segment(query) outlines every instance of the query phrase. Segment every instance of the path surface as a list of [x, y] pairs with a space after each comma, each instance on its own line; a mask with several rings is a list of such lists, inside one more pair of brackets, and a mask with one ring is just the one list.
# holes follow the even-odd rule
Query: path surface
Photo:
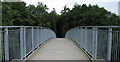
[[39, 48], [26, 59], [29, 60], [89, 60], [89, 59], [85, 54], [85, 52], [84, 54], [82, 50], [80, 50], [80, 49], [72, 40], [65, 38], [55, 38], [48, 40], [43, 46]]

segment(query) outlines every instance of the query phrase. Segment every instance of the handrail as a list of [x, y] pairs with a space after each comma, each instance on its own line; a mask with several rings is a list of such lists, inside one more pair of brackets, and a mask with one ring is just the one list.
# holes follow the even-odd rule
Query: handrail
[[[0, 50], [1, 51], [3, 52], [1, 54], [0, 52], [0, 57], [2, 54], [2, 61], [6, 61], [9, 60], [7, 61], [14, 59], [18, 59], [22, 60], [24, 59], [30, 54], [37, 48], [47, 40], [51, 38], [56, 38], [56, 34], [50, 29], [45, 27], [37, 26], [0, 26], [0, 28], [2, 28], [1, 32], [0, 30], [0, 35], [2, 35], [2, 38], [0, 40], [0, 48], [2, 48], [2, 50]], [[12, 30], [8, 28], [18, 28], [16, 29], [12, 29]]]
[[80, 27], [87, 27], [98, 28], [120, 28], [120, 26], [77, 26]]
[[81, 27], [88, 27], [99, 28], [120, 28], [120, 26], [78, 26]]
[[[24, 28], [35, 27], [39, 27], [48, 29], [50, 28], [40, 26], [0, 26], [0, 28], [19, 28], [26, 27]], [[50, 29], [50, 30], [51, 30], [52, 29]]]
[[74, 27], [68, 30], [68, 31], [76, 28], [120, 28], [120, 26], [76, 26], [78, 27]]
[[[115, 30], [113, 31], [114, 28], [120, 29], [120, 26], [77, 26], [79, 27], [75, 27], [69, 30], [68, 31], [65, 36], [66, 38], [70, 38], [78, 43], [82, 49], [83, 48], [89, 55], [91, 55], [92, 58], [96, 60], [104, 59], [105, 60], [113, 60], [120, 61], [120, 54], [119, 56], [120, 52], [120, 31], [116, 30], [115, 32]], [[102, 28], [108, 28], [106, 29], [100, 29]]]

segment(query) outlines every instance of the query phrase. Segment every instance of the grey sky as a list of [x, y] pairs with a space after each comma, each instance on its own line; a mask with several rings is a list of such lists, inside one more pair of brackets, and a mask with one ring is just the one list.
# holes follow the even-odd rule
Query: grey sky
[[66, 5], [68, 6], [66, 7], [72, 8], [75, 3], [77, 3], [81, 5], [84, 4], [88, 4], [86, 5], [90, 4], [93, 5], [97, 4], [98, 6], [103, 7], [109, 11], [112, 11], [110, 12], [118, 14], [118, 1], [120, 0], [22, 0], [24, 1], [28, 4], [27, 5], [31, 4], [36, 5], [38, 1], [39, 2], [44, 2], [42, 3], [46, 4], [49, 9], [50, 12], [53, 8], [55, 8], [57, 13], [61, 13], [59, 12], [64, 9], [62, 8]]

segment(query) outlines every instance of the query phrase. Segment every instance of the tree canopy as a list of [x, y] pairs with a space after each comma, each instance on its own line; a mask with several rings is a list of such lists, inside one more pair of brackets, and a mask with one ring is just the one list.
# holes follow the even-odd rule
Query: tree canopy
[[[108, 11], [102, 7], [100, 7], [97, 5], [90, 5], [82, 4], [84, 5], [75, 4], [73, 8], [71, 9], [68, 8], [70, 7], [65, 6], [63, 10], [61, 10], [61, 14], [57, 14], [55, 8], [50, 12], [48, 12], [49, 7], [48, 9], [47, 5], [43, 4], [42, 2], [38, 2], [37, 6], [31, 5], [26, 6], [26, 3], [24, 2], [2, 2], [2, 25], [5, 26], [42, 26], [47, 27], [52, 29], [57, 33], [58, 37], [63, 37], [64, 35], [68, 30], [69, 29], [73, 27], [80, 26], [116, 26], [114, 25], [120, 26], [120, 17], [115, 14]], [[1, 9], [1, 5], [0, 7]]]

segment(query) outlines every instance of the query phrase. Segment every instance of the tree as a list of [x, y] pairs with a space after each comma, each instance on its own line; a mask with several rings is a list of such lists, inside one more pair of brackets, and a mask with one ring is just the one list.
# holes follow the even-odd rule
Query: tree
[[14, 26], [21, 25], [27, 25], [25, 26], [30, 25], [32, 25], [32, 20], [30, 18], [29, 13], [25, 6], [27, 4], [23, 2], [3, 2], [2, 4], [3, 8], [2, 9], [3, 13], [2, 11], [3, 15], [2, 17], [3, 25], [16, 25]]
[[[3, 2], [2, 8], [3, 12], [2, 12], [3, 14], [2, 19], [3, 25], [7, 25], [8, 26], [12, 25], [19, 26], [17, 25], [32, 26], [42, 26], [47, 27], [52, 29], [56, 32], [58, 37], [64, 37], [64, 36], [69, 29], [77, 26], [103, 26], [116, 25], [120, 25], [120, 17], [115, 14], [112, 13], [108, 11], [102, 7], [101, 8], [97, 5], [89, 5], [87, 6], [86, 4], [80, 5], [77, 4], [77, 2], [71, 10], [68, 8], [70, 7], [64, 6], [64, 9], [62, 10], [60, 15], [57, 14], [55, 8], [53, 8], [53, 10], [49, 13], [47, 10], [49, 9], [46, 5], [41, 2], [38, 2], [37, 6], [32, 5], [26, 6], [26, 3], [24, 2]], [[0, 7], [1, 9], [1, 5]]]
[[49, 27], [52, 29], [56, 32], [56, 27], [57, 29], [56, 24], [59, 19], [59, 16], [56, 12], [55, 8], [53, 8], [53, 9], [49, 14], [49, 18], [48, 19], [51, 26]]
[[2, 26], [2, 4], [0, 0], [0, 26]]
[[87, 4], [79, 5], [76, 3], [72, 9], [73, 10], [67, 10], [70, 9], [65, 6], [64, 8], [65, 9], [61, 11], [61, 15], [59, 21], [58, 22], [63, 25], [59, 26], [62, 28], [59, 28], [60, 32], [58, 33], [62, 32], [61, 35], [64, 36], [65, 34], [68, 30], [68, 29], [78, 26], [104, 26], [115, 25], [120, 25], [119, 23], [120, 21], [120, 19], [117, 15], [110, 12], [106, 10], [102, 7], [101, 8], [97, 5], [87, 5], [89, 6], [85, 5]]
[[68, 14], [70, 10], [66, 5], [64, 8], [65, 9], [61, 11], [61, 14], [58, 21], [56, 22], [56, 26], [57, 28], [56, 29], [58, 37], [64, 37], [64, 35], [66, 31], [67, 29], [68, 31], [68, 22], [69, 22], [68, 18]]

